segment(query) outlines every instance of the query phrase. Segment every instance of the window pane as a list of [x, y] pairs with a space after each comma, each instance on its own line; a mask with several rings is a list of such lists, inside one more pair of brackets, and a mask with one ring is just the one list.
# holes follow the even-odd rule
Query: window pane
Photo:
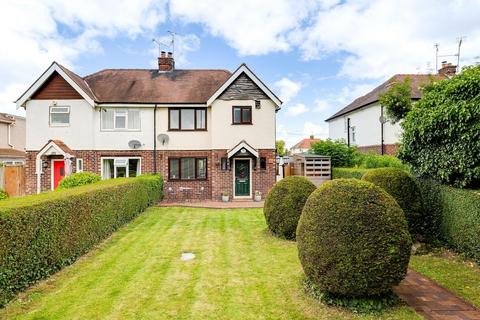
[[179, 110], [171, 109], [169, 110], [170, 120], [170, 129], [180, 129], [179, 126]]
[[51, 123], [54, 124], [69, 124], [69, 113], [51, 113]]
[[242, 109], [234, 107], [236, 108], [233, 108], [233, 123], [241, 123], [241, 110]]
[[221, 168], [223, 171], [227, 170], [227, 158], [221, 158]]
[[194, 128], [194, 109], [182, 109], [181, 112], [181, 129], [184, 130], [193, 130]]
[[197, 179], [205, 179], [206, 177], [206, 173], [207, 169], [206, 164], [206, 159], [197, 159]]
[[139, 159], [129, 159], [128, 163], [129, 173], [129, 177], [136, 177], [139, 173], [140, 162]]
[[126, 127], [126, 117], [127, 113], [126, 110], [116, 110], [115, 113], [115, 128], [118, 129], [125, 129]]
[[101, 112], [102, 124], [102, 129], [113, 129], [114, 127], [114, 111], [112, 110], [106, 110]]
[[116, 171], [116, 178], [125, 177], [126, 177], [127, 168], [124, 166], [120, 167], [115, 167]]
[[51, 107], [51, 112], [54, 113], [69, 113], [69, 107]]
[[196, 110], [196, 121], [197, 129], [206, 129], [206, 110], [202, 110], [204, 109], [200, 110]]
[[112, 159], [104, 159], [103, 162], [103, 168], [102, 177], [105, 179], [109, 179], [114, 177], [114, 160]]
[[128, 113], [128, 129], [133, 130], [140, 130], [140, 110], [129, 110]]
[[195, 159], [193, 158], [182, 158], [181, 161], [181, 179], [187, 179], [185, 180], [195, 179]]
[[266, 159], [265, 157], [261, 157], [260, 160], [260, 169], [261, 169], [265, 170], [267, 166], [266, 163]]
[[169, 162], [169, 178], [172, 179], [179, 179], [179, 163], [178, 159], [170, 159]]
[[245, 123], [250, 123], [251, 121], [251, 109], [249, 108], [243, 108], [242, 111], [242, 115], [243, 117], [242, 122]]

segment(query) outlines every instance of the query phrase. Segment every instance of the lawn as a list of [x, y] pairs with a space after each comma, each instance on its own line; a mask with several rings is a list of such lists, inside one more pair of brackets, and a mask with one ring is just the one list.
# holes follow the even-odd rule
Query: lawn
[[[420, 319], [413, 310], [405, 306], [396, 307], [380, 315], [361, 316], [326, 306], [312, 299], [303, 292], [301, 282], [303, 273], [297, 257], [297, 250], [294, 242], [274, 238], [267, 231], [261, 209], [237, 209], [231, 210], [168, 208], [150, 208], [134, 221], [120, 230], [94, 250], [71, 266], [35, 286], [0, 311], [0, 318], [19, 319]], [[196, 253], [196, 259], [182, 262], [180, 256], [183, 251]]]

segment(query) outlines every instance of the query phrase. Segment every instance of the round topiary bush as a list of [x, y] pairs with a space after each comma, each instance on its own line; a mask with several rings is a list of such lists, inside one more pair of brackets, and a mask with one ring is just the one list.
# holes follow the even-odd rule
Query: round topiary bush
[[365, 181], [354, 179], [337, 179], [325, 183], [312, 193], [305, 204], [297, 229], [297, 244], [301, 263], [307, 278], [323, 292], [341, 296], [356, 297], [375, 296], [390, 292], [393, 286], [398, 284], [405, 276], [410, 258], [411, 240], [404, 215], [401, 208], [391, 196], [378, 186]]
[[412, 236], [416, 237], [424, 234], [424, 231], [426, 222], [423, 213], [423, 203], [421, 193], [419, 188], [411, 176], [404, 171], [396, 168], [380, 168], [376, 169], [370, 170], [363, 175], [362, 179], [371, 182], [387, 191], [397, 202], [403, 210], [408, 223], [409, 230]]
[[57, 190], [66, 189], [84, 185], [93, 183], [97, 182], [101, 180], [101, 178], [98, 174], [90, 172], [79, 172], [74, 174], [73, 174], [62, 179], [59, 183]]
[[299, 218], [302, 212], [303, 207], [308, 197], [317, 188], [312, 182], [306, 178], [301, 176], [290, 176], [281, 180], [274, 185], [266, 197], [264, 207], [264, 213], [267, 225], [274, 234], [287, 239], [294, 239]]

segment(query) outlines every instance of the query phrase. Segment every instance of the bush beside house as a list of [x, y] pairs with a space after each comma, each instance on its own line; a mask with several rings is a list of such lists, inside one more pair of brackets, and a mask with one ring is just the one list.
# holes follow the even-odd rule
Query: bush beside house
[[411, 240], [406, 221], [401, 208], [391, 196], [382, 189], [369, 182], [353, 179], [339, 179], [325, 183], [312, 193], [306, 203], [299, 221], [297, 231], [297, 242], [300, 261], [307, 277], [311, 281], [322, 291], [342, 296], [357, 297], [380, 295], [390, 292], [393, 286], [398, 284], [406, 274], [410, 256]]
[[3, 200], [8, 198], [8, 194], [2, 189], [0, 189], [0, 200]]
[[332, 168], [332, 179], [339, 179], [344, 178], [348, 179], [350, 178], [361, 179], [363, 176], [369, 169], [353, 168]]
[[162, 199], [163, 179], [156, 175], [147, 175], [134, 178], [113, 179], [62, 191], [5, 200], [0, 203], [0, 306], [5, 304], [17, 293], [37, 281], [44, 278], [71, 263], [121, 226], [130, 221], [151, 204]]
[[98, 174], [90, 172], [78, 172], [64, 178], [60, 181], [57, 190], [66, 189], [98, 182], [102, 179], [101, 178]]
[[288, 239], [295, 239], [296, 230], [299, 219], [306, 201], [309, 196], [317, 187], [308, 179], [302, 176], [291, 176], [277, 182], [270, 191], [265, 199], [264, 212], [267, 225], [272, 232], [278, 236]]

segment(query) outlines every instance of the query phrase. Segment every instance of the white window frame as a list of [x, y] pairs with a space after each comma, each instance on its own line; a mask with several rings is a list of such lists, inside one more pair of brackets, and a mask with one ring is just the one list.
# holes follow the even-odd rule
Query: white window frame
[[76, 172], [83, 172], [84, 168], [84, 163], [82, 158], [77, 158], [76, 161]]
[[356, 126], [351, 126], [350, 129], [351, 138], [351, 142], [354, 144], [356, 144], [356, 134], [357, 134], [356, 130]]
[[[101, 111], [100, 128], [101, 131], [109, 131], [107, 132], [116, 131], [122, 131], [137, 132], [141, 131], [141, 123], [142, 125], [141, 116], [141, 110], [137, 109], [115, 108], [106, 108], [105, 110], [114, 112], [113, 117], [113, 128], [111, 129], [107, 129], [103, 127], [103, 118], [104, 114], [103, 110]], [[129, 129], [128, 126], [129, 121], [128, 116], [129, 116], [129, 112], [132, 112], [135, 111], [139, 112], [139, 128], [137, 129]], [[124, 113], [125, 115], [125, 128], [118, 128], [116, 127], [117, 123], [117, 113]]]
[[[117, 178], [117, 167], [127, 167], [126, 173], [126, 177], [129, 177], [128, 162], [129, 159], [138, 159], [139, 161], [137, 175], [138, 176], [142, 174], [142, 158], [140, 157], [101, 157], [100, 159], [101, 163], [100, 170], [100, 174], [102, 178], [102, 180], [111, 179], [109, 178], [105, 178], [104, 175], [104, 160], [113, 160], [114, 162], [114, 177], [112, 178]], [[122, 165], [116, 166], [115, 164], [115, 160], [127, 160], [126, 165]]]
[[[52, 127], [65, 127], [70, 126], [70, 106], [63, 106], [57, 105], [53, 105], [49, 107], [49, 125]], [[52, 114], [68, 114], [68, 123], [54, 123], [52, 120]], [[56, 112], [51, 110], [55, 108], [67, 108], [68, 110], [68, 112]]]

